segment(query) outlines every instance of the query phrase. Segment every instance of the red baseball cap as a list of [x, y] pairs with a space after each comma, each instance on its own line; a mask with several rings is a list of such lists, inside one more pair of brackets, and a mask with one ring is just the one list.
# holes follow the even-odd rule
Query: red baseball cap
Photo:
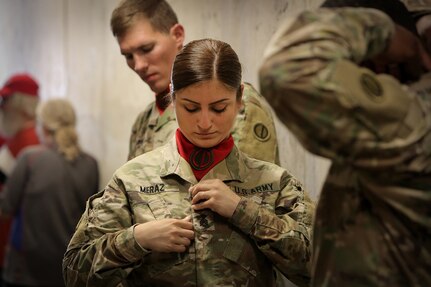
[[30, 75], [26, 74], [16, 74], [11, 76], [0, 90], [0, 97], [6, 97], [18, 92], [31, 96], [38, 97], [38, 91], [39, 87], [37, 83]]

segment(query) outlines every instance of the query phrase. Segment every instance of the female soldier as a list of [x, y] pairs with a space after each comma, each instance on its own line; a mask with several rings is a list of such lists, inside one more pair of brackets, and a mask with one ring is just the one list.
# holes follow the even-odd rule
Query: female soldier
[[291, 280], [301, 285], [308, 279], [307, 267], [310, 257], [310, 225], [313, 206], [306, 198], [300, 183], [285, 170], [273, 164], [249, 158], [235, 147], [230, 132], [242, 102], [241, 67], [237, 55], [227, 43], [207, 39], [191, 42], [177, 55], [173, 68], [171, 90], [179, 127], [173, 140], [167, 145], [137, 157], [118, 169], [104, 191], [90, 199], [86, 210], [66, 252], [63, 266], [66, 283], [70, 286], [115, 286], [122, 281], [134, 286], [274, 286], [275, 280], [272, 269], [274, 265]]

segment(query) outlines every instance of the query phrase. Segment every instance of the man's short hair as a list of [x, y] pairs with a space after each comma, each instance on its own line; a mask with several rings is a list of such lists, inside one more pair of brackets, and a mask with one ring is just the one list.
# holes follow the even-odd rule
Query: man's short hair
[[113, 10], [111, 17], [111, 28], [112, 32], [115, 37], [123, 36], [129, 28], [133, 25], [135, 20], [141, 17], [147, 19], [156, 31], [164, 33], [169, 33], [171, 27], [178, 23], [178, 19], [176, 14], [168, 3], [164, 0], [124, 0]]

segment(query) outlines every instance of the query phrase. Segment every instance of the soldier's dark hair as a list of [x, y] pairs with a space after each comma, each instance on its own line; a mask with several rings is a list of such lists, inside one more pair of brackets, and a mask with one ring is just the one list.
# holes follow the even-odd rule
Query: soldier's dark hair
[[218, 40], [210, 39], [202, 39], [193, 41], [187, 44], [177, 55], [173, 65], [171, 82], [172, 96], [175, 97], [175, 92], [197, 83], [213, 79], [217, 79], [229, 89], [237, 91], [237, 100], [241, 100], [241, 82], [242, 68], [238, 56], [229, 44]]
[[321, 5], [321, 7], [335, 8], [342, 7], [354, 7], [373, 8], [381, 11], [388, 15], [395, 23], [407, 29], [416, 35], [418, 34], [416, 27], [415, 21], [411, 14], [406, 7], [401, 1], [397, 0], [325, 0]]
[[112, 32], [115, 37], [120, 37], [133, 25], [135, 20], [142, 18], [148, 19], [154, 29], [159, 32], [164, 33], [169, 33], [171, 27], [178, 23], [178, 19], [176, 14], [168, 3], [164, 0], [122, 0], [112, 13], [110, 23]]

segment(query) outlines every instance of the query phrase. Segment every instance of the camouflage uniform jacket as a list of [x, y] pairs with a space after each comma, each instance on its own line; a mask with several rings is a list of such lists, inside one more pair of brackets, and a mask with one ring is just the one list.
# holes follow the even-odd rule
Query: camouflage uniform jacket
[[[178, 153], [175, 140], [164, 146], [135, 158], [119, 168], [105, 190], [89, 199], [86, 210], [68, 247], [63, 263], [63, 270], [67, 286], [141, 286], [274, 286], [273, 266], [277, 267], [291, 280], [305, 287], [308, 276], [311, 219], [315, 208], [307, 199], [300, 183], [282, 168], [273, 164], [249, 158], [235, 147], [228, 157], [213, 168], [203, 179], [220, 178], [242, 198], [231, 219], [226, 219], [209, 210], [197, 212], [192, 211], [188, 189], [196, 180], [189, 165]], [[136, 224], [167, 218], [182, 218], [191, 214], [196, 238], [185, 253], [159, 253], [146, 250], [140, 247], [133, 237], [133, 229]]]
[[357, 64], [383, 51], [394, 30], [394, 25], [387, 16], [375, 10], [345, 8], [331, 11], [326, 9], [304, 12], [281, 28], [268, 47], [260, 74], [262, 91], [283, 123], [295, 134], [303, 145], [311, 152], [332, 159], [332, 165], [319, 199], [313, 236], [313, 262], [312, 277], [312, 286], [431, 286], [431, 128], [430, 91], [415, 92], [392, 77], [384, 74], [377, 75]]
[[[277, 139], [275, 127], [270, 109], [264, 98], [248, 83], [244, 83], [243, 101], [244, 105], [237, 117], [232, 133], [236, 145], [245, 153], [254, 158], [278, 164], [280, 163], [279, 159]], [[129, 160], [137, 156], [154, 149], [167, 143], [175, 133], [177, 126], [175, 113], [173, 107], [169, 106], [162, 115], [160, 115], [153, 101], [138, 117], [133, 126], [129, 147]]]

